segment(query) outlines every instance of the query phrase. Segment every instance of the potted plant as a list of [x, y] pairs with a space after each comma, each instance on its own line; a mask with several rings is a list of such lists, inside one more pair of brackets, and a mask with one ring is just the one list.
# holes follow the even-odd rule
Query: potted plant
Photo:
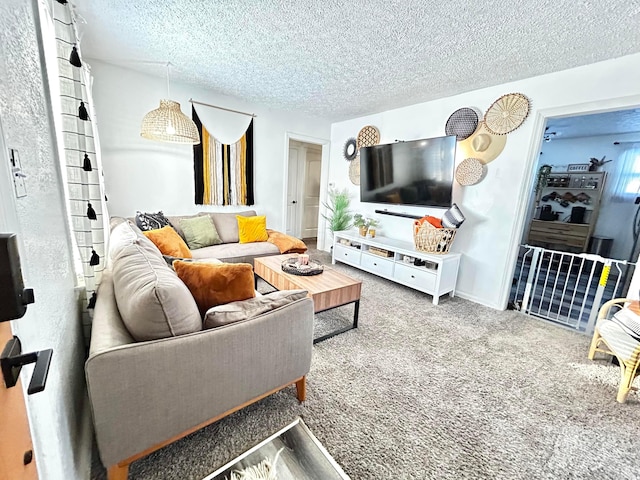
[[346, 230], [351, 226], [352, 215], [349, 210], [350, 198], [348, 191], [345, 189], [341, 190], [331, 189], [328, 192], [328, 203], [323, 201], [323, 206], [327, 209], [327, 214], [322, 214], [322, 216], [328, 223], [328, 227], [331, 232]]
[[375, 219], [368, 217], [363, 216], [363, 215], [358, 213], [354, 215], [353, 220], [353, 225], [358, 227], [360, 236], [366, 236], [368, 231], [370, 227], [375, 227], [379, 225], [379, 221]]

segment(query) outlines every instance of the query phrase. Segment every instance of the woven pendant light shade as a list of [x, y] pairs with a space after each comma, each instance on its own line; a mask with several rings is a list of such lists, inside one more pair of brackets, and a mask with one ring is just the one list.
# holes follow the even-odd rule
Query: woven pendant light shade
[[160, 107], [147, 113], [143, 119], [141, 129], [141, 137], [153, 140], [172, 143], [189, 144], [195, 145], [200, 143], [200, 139], [197, 127], [194, 122], [181, 111], [179, 102], [164, 99], [160, 101]]

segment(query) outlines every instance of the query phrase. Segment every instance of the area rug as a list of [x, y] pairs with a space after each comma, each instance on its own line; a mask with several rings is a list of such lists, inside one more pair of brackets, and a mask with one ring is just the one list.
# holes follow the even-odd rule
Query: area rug
[[[363, 281], [358, 328], [316, 344], [307, 381], [307, 400], [302, 404], [297, 402], [295, 387], [286, 388], [132, 464], [129, 480], [189, 479], [200, 480], [301, 416], [305, 423], [351, 479], [554, 479], [561, 478], [636, 479], [640, 470], [640, 400], [636, 391], [623, 406], [615, 401], [620, 370], [606, 360], [588, 361], [589, 337], [514, 311], [500, 311], [457, 297], [443, 297], [438, 306], [432, 305], [432, 297], [340, 263], [331, 267]], [[353, 305], [326, 312], [332, 318], [348, 321], [353, 313]], [[310, 254], [330, 267], [330, 255], [315, 251]], [[104, 470], [97, 463], [92, 479], [104, 479]]]
[[349, 478], [321, 444], [314, 436], [302, 420], [299, 418], [287, 426], [208, 476], [204, 480], [349, 480]]

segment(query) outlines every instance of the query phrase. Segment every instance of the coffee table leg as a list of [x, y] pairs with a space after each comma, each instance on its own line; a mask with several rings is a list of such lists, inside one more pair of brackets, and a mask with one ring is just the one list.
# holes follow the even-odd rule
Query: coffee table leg
[[354, 315], [353, 328], [357, 328], [358, 326], [359, 306], [360, 300], [356, 300], [358, 301], [355, 301], [354, 311]]
[[[353, 325], [339, 329], [314, 339], [313, 342], [315, 344], [342, 333], [344, 333], [350, 330], [358, 328], [359, 305], [360, 301], [357, 300], [353, 302], [354, 304], [354, 310]], [[330, 310], [334, 308], [339, 308], [337, 307], [333, 307], [326, 310]], [[320, 313], [319, 311], [315, 313]]]

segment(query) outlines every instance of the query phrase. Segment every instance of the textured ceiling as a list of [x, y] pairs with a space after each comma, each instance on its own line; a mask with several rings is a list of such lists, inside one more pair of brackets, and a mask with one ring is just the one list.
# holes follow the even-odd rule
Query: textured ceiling
[[356, 117], [630, 54], [640, 52], [640, 0], [487, 0], [473, 3], [466, 0], [433, 1], [429, 0], [219, 0], [74, 0], [78, 11], [88, 24], [80, 26], [84, 55], [156, 75], [164, 75], [162, 67], [130, 62], [134, 60], [172, 62], [172, 79], [200, 85], [217, 92], [276, 109], [292, 110], [336, 120]]

